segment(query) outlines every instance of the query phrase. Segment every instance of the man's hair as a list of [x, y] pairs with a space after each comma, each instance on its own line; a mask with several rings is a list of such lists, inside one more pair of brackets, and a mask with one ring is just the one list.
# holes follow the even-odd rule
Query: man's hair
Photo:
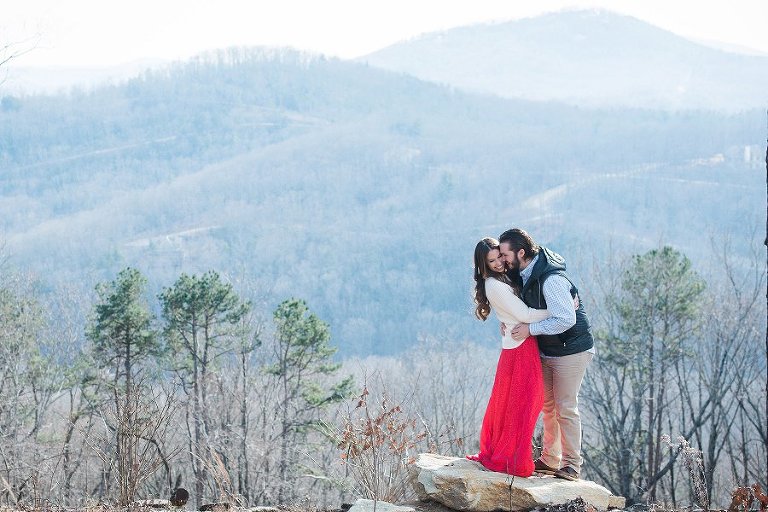
[[529, 234], [523, 230], [518, 228], [514, 228], [506, 231], [499, 236], [499, 243], [508, 243], [514, 252], [518, 252], [521, 248], [524, 250], [526, 260], [527, 259], [531, 259], [537, 255], [539, 251], [539, 247]]

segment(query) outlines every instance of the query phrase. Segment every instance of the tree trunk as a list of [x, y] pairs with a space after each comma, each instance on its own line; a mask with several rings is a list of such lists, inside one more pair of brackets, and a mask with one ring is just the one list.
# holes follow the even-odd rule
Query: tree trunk
[[[766, 433], [768, 433], [768, 283], [766, 286], [766, 327], [765, 336], [766, 358], [766, 375], [765, 394], [766, 416]], [[768, 139], [767, 137], [766, 158], [765, 157], [766, 166], [766, 237], [765, 241], [766, 249], [766, 268], [768, 271]], [[768, 487], [768, 455], [766, 458], [766, 487]]]
[[79, 416], [74, 413], [74, 396], [70, 390], [70, 408], [68, 425], [65, 434], [62, 458], [62, 470], [64, 478], [63, 489], [63, 496], [65, 505], [71, 506], [72, 488], [72, 481], [76, 468], [72, 468], [72, 454], [71, 443]]
[[249, 460], [247, 451], [249, 430], [248, 425], [248, 402], [247, 398], [248, 394], [247, 381], [247, 360], [245, 350], [241, 355], [242, 388], [242, 392], [240, 408], [241, 416], [241, 441], [240, 452], [241, 461], [239, 465], [241, 468], [241, 475], [239, 481], [239, 492], [248, 500], [250, 499], [249, 468]]
[[204, 489], [204, 471], [202, 445], [203, 439], [200, 388], [200, 372], [198, 360], [199, 349], [198, 344], [197, 335], [196, 331], [193, 336], [195, 350], [192, 357], [193, 363], [193, 409], [194, 435], [193, 458], [193, 470], [195, 478], [195, 495], [196, 505], [198, 510], [202, 504]]
[[[655, 402], [656, 398], [655, 393], [655, 379], [656, 375], [655, 360], [655, 350], [654, 341], [652, 337], [649, 344], [649, 386], [647, 398], [648, 402], [646, 437], [646, 472], [648, 479], [654, 474], [653, 469], [655, 466], [654, 460], [655, 448], [653, 428], [655, 422], [654, 419], [656, 413]], [[655, 485], [647, 489], [648, 495], [651, 502], [655, 501]]]
[[284, 504], [285, 496], [285, 484], [289, 457], [288, 452], [289, 449], [288, 444], [289, 417], [288, 410], [288, 380], [287, 375], [283, 374], [283, 398], [281, 406], [281, 444], [280, 457], [278, 464], [280, 478], [278, 494], [278, 505]]

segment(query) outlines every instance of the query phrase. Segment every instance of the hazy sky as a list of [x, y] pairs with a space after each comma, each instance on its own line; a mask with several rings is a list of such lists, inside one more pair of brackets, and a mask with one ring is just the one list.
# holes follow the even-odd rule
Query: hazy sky
[[207, 49], [239, 45], [289, 46], [347, 58], [360, 56], [398, 41], [423, 33], [473, 23], [510, 20], [568, 8], [603, 8], [634, 16], [686, 37], [748, 47], [768, 53], [768, 0], [471, 0], [219, 0], [213, 1], [191, 0], [12, 0], [3, 6], [0, 21], [0, 48], [9, 43], [20, 49], [34, 43], [35, 49], [14, 61], [17, 66], [60, 65], [105, 65], [120, 64], [144, 58], [183, 59]]

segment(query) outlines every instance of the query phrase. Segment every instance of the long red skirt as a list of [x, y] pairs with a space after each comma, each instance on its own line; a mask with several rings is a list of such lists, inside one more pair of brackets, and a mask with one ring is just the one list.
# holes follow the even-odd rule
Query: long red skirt
[[536, 423], [543, 404], [543, 387], [540, 358], [536, 338], [530, 335], [520, 346], [514, 349], [502, 349], [499, 359], [493, 387], [482, 425], [480, 437], [480, 453], [466, 457], [478, 461], [485, 467], [493, 471], [502, 472], [523, 477], [529, 477], [534, 471], [532, 455], [532, 439]]

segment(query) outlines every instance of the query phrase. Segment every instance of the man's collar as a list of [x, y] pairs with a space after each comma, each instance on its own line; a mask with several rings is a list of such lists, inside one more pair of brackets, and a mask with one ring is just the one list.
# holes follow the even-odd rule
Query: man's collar
[[525, 268], [525, 269], [520, 270], [520, 274], [523, 279], [526, 280], [531, 276], [533, 269], [534, 266], [537, 261], [539, 254], [537, 254], [529, 263]]

